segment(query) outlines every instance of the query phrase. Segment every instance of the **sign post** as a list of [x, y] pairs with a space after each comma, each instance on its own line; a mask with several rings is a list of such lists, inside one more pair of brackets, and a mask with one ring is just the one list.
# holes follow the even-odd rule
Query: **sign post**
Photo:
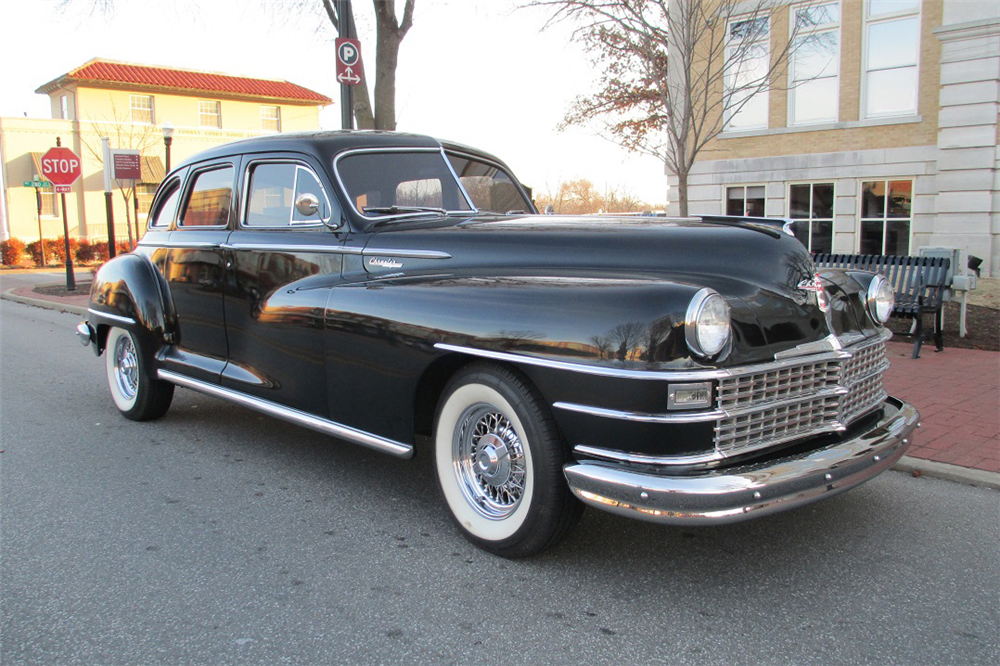
[[76, 181], [81, 175], [81, 162], [78, 156], [68, 148], [61, 147], [61, 140], [58, 136], [56, 142], [57, 146], [46, 152], [41, 161], [42, 175], [54, 184], [56, 192], [60, 193], [64, 231], [65, 261], [68, 291], [75, 291], [76, 287], [69, 241], [68, 221], [66, 207], [65, 193], [71, 190], [72, 183]]
[[114, 242], [115, 227], [114, 222], [112, 193], [111, 152], [109, 145], [109, 139], [106, 137], [102, 137], [102, 158], [104, 167], [103, 171], [104, 181], [104, 193], [106, 208], [106, 212], [107, 232], [109, 241], [108, 248], [109, 259], [116, 257], [116, 246]]
[[341, 86], [342, 129], [353, 129], [353, 90], [351, 86], [360, 84], [362, 80], [362, 68], [360, 42], [354, 38], [353, 29], [353, 20], [350, 0], [337, 0], [337, 14], [339, 18], [340, 34], [335, 43], [337, 56], [336, 71], [337, 79]]
[[[120, 188], [124, 189], [122, 181], [127, 180], [132, 180], [132, 192], [135, 212], [136, 234], [138, 231], [138, 204], [136, 196], [136, 183], [141, 177], [141, 159], [139, 150], [123, 149], [110, 149], [114, 178], [118, 183]], [[126, 199], [126, 223], [130, 246], [133, 250], [135, 246], [133, 239], [132, 226], [127, 208], [127, 196]]]
[[41, 193], [40, 189], [44, 187], [52, 187], [52, 182], [40, 180], [37, 174], [34, 174], [34, 179], [29, 181], [23, 181], [23, 187], [34, 187], [36, 202], [36, 206], [39, 240], [40, 264], [43, 268], [46, 263], [45, 255], [44, 240], [41, 217], [42, 211]]

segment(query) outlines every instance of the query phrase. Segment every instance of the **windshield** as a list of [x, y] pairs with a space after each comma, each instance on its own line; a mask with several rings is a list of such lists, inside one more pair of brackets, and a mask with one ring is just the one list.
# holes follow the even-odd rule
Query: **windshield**
[[429, 213], [464, 212], [473, 210], [440, 151], [370, 152], [350, 154], [338, 160], [336, 166], [340, 178], [355, 209], [367, 217], [380, 217]]
[[463, 187], [479, 210], [503, 214], [534, 212], [531, 203], [526, 200], [514, 181], [513, 177], [498, 165], [468, 156], [449, 152], [447, 156]]

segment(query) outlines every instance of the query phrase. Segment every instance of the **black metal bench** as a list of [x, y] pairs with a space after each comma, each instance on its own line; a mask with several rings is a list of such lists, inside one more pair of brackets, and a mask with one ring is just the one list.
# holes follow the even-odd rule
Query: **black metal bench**
[[[916, 324], [910, 334], [914, 337], [913, 359], [918, 358], [923, 341], [933, 336], [937, 351], [943, 351], [943, 298], [948, 287], [950, 259], [941, 257], [833, 254], [816, 253], [812, 256], [818, 267], [864, 270], [883, 274], [891, 283], [895, 292], [895, 301], [892, 316], [914, 319]], [[925, 314], [934, 314], [934, 331], [924, 331], [923, 318]]]

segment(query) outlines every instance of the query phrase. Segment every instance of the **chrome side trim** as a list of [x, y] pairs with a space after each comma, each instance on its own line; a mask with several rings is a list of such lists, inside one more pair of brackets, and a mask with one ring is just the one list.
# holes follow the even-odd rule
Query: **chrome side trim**
[[279, 404], [169, 371], [161, 369], [157, 372], [158, 378], [174, 384], [233, 402], [240, 405], [319, 432], [336, 437], [401, 458], [407, 459], [413, 456], [413, 446], [378, 436]]
[[223, 244], [221, 249], [232, 250], [257, 251], [286, 252], [305, 252], [328, 253], [358, 255], [362, 254], [362, 248], [325, 245], [304, 245], [257, 243], [235, 243], [231, 244]]
[[578, 363], [548, 359], [518, 354], [479, 349], [444, 343], [435, 343], [435, 348], [442, 351], [449, 351], [513, 363], [517, 363], [598, 376], [642, 380], [671, 381], [705, 380], [732, 376], [731, 372], [726, 370], [660, 371], [630, 370], [600, 366], [592, 366]]
[[[722, 418], [729, 418], [783, 407], [801, 403], [804, 396], [796, 396], [786, 399], [756, 404], [737, 409], [696, 412], [654, 414], [622, 411], [572, 403], [556, 402], [552, 407], [595, 416], [635, 422], [662, 424], [671, 423], [692, 423], [710, 421]], [[848, 394], [849, 390], [841, 385], [808, 393], [809, 400]]]
[[452, 255], [444, 251], [422, 250], [392, 249], [375, 248], [365, 248], [362, 254], [366, 256], [372, 256], [402, 258], [425, 259], [440, 260], [451, 259]]
[[615, 463], [573, 462], [564, 467], [564, 474], [573, 493], [584, 502], [596, 508], [630, 517], [667, 524], [706, 525], [732, 523], [797, 507], [840, 493], [873, 478], [894, 464], [912, 443], [912, 433], [918, 424], [919, 414], [911, 405], [889, 398], [884, 416], [871, 429], [854, 437], [808, 453], [787, 456], [764, 463], [719, 469], [692, 475], [634, 471]]
[[102, 312], [88, 307], [88, 312], [93, 315], [121, 323], [132, 325], [136, 324], [136, 320], [133, 318]]

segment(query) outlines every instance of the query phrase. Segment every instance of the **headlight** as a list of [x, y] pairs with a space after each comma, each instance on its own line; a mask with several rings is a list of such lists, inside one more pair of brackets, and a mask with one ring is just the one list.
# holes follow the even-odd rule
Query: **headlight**
[[874, 276], [870, 283], [867, 294], [867, 305], [870, 313], [875, 321], [884, 324], [890, 317], [894, 304], [894, 291], [892, 286], [884, 276], [879, 274]]
[[688, 306], [685, 323], [685, 336], [689, 349], [695, 354], [705, 358], [714, 356], [724, 349], [731, 336], [731, 325], [729, 307], [721, 295], [711, 289], [705, 288], [696, 293]]

